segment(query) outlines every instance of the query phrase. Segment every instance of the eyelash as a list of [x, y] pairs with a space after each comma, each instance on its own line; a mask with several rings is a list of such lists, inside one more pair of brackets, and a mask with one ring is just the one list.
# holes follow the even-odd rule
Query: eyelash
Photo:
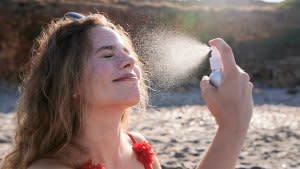
[[105, 55], [104, 58], [110, 58], [114, 56], [115, 55]]
[[[116, 55], [111, 54], [110, 55], [106, 55], [102, 58], [110, 58]], [[123, 50], [127, 53], [129, 54], [129, 49], [128, 51], [125, 47]]]

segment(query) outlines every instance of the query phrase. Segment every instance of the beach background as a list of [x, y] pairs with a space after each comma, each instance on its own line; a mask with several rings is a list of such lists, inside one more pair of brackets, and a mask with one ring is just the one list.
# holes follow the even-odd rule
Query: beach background
[[[235, 54], [238, 64], [250, 74], [251, 80], [255, 86], [253, 92], [255, 107], [248, 135], [237, 163], [236, 168], [241, 169], [283, 169], [287, 168], [300, 169], [300, 25], [300, 3], [296, 0], [286, 0], [280, 3], [268, 3], [257, 0], [204, 0], [200, 1], [186, 0], [166, 0], [162, 1], [154, 0], [46, 0], [1, 0], [0, 6], [0, 157], [7, 153], [12, 144], [15, 127], [15, 114], [14, 109], [19, 96], [18, 86], [31, 54], [30, 48], [44, 26], [53, 18], [60, 18], [68, 11], [78, 11], [86, 14], [90, 12], [99, 12], [104, 13], [117, 23], [123, 26], [131, 35], [138, 53], [146, 60], [150, 50], [145, 50], [146, 40], [144, 35], [150, 32], [169, 30], [182, 33], [204, 43], [215, 37], [222, 37], [229, 43]], [[150, 104], [146, 113], [135, 112], [131, 114], [129, 130], [141, 132], [153, 145], [163, 169], [169, 169], [194, 168], [201, 157], [207, 149], [213, 138], [216, 130], [214, 119], [206, 108], [199, 89], [199, 79], [205, 74], [209, 73], [208, 64], [204, 63], [192, 76], [179, 85], [166, 88], [157, 88], [157, 79], [153, 78], [150, 85], [156, 90], [150, 90]]]

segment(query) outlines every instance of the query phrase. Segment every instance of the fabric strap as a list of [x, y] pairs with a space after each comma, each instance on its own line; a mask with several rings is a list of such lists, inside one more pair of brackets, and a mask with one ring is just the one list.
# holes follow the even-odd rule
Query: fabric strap
[[135, 144], [137, 142], [134, 137], [133, 137], [131, 133], [127, 132], [127, 134], [130, 138], [133, 144]]

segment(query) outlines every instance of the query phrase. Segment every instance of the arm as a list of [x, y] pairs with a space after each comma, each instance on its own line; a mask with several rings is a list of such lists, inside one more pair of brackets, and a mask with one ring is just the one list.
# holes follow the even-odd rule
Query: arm
[[252, 96], [252, 92], [253, 84], [249, 80], [248, 74], [241, 69], [236, 63], [231, 48], [221, 39], [214, 39], [209, 42], [210, 46], [215, 46], [220, 52], [223, 65], [222, 75], [223, 79], [222, 83], [218, 88], [214, 88], [209, 81], [209, 77], [204, 76], [200, 84], [202, 95], [208, 108], [214, 117], [218, 126], [218, 129], [215, 137], [212, 143], [206, 152], [202, 161], [200, 161], [197, 167], [199, 169], [233, 169], [243, 144], [248, 128], [252, 114], [253, 103]]
[[236, 134], [231, 132], [232, 131], [223, 131], [219, 129], [212, 143], [209, 148], [206, 152], [204, 157], [197, 167], [199, 169], [233, 169], [241, 149], [244, 138], [244, 136], [240, 135], [237, 132]]

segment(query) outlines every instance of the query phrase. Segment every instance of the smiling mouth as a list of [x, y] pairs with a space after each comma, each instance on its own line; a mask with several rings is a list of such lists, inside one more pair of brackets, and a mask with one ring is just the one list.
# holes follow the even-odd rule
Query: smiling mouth
[[113, 80], [113, 82], [117, 82], [130, 81], [136, 81], [139, 79], [137, 77], [133, 76], [131, 77], [125, 77]]

